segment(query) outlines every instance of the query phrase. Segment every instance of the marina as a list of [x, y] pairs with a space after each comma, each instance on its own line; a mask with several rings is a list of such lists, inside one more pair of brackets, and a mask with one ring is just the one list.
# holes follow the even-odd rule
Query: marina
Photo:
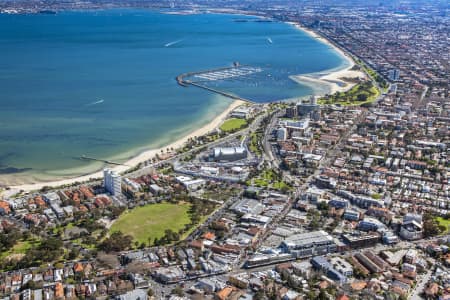
[[176, 77], [178, 84], [184, 87], [191, 85], [197, 87], [210, 91], [235, 100], [239, 100], [244, 101], [250, 103], [254, 103], [254, 101], [247, 99], [241, 97], [218, 89], [207, 86], [206, 83], [211, 82], [227, 80], [232, 79], [242, 79], [246, 77], [254, 74], [263, 72], [263, 69], [258, 67], [244, 66], [239, 65], [239, 63], [235, 62], [233, 67], [229, 67], [213, 69], [204, 71], [184, 73]]
[[260, 68], [256, 67], [231, 67], [233, 68], [222, 70], [224, 69], [222, 69], [218, 71], [210, 71], [194, 75], [194, 78], [211, 81], [222, 80], [238, 77], [250, 75], [256, 73], [258, 73], [264, 71]]

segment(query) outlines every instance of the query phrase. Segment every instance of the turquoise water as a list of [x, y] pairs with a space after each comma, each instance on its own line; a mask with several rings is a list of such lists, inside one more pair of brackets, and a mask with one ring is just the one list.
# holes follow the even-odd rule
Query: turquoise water
[[[196, 15], [171, 15], [141, 10], [107, 10], [101, 11], [66, 12], [55, 15], [0, 15], [0, 183], [45, 179], [83, 174], [101, 168], [101, 164], [73, 159], [83, 154], [122, 161], [146, 149], [162, 146], [209, 122], [230, 104], [230, 100], [193, 87], [185, 88], [178, 86], [174, 78], [182, 73], [232, 65], [235, 60], [247, 65], [262, 67], [271, 77], [255, 78], [251, 81], [225, 83], [223, 87], [246, 98], [261, 102], [307, 95], [313, 92], [310, 87], [300, 85], [288, 79], [289, 75], [317, 72], [342, 66], [344, 59], [329, 47], [287, 24], [260, 22], [251, 17], [206, 14]], [[237, 19], [248, 19], [248, 22], [236, 22]]]

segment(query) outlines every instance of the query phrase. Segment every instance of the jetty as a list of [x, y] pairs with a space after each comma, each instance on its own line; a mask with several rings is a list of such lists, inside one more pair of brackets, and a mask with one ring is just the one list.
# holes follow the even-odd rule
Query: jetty
[[239, 100], [253, 104], [254, 102], [252, 101], [219, 89], [210, 87], [206, 85], [207, 82], [211, 82], [223, 80], [234, 79], [258, 73], [263, 71], [261, 68], [248, 66], [239, 65], [239, 63], [234, 63], [234, 66], [230, 67], [225, 67], [194, 72], [190, 72], [179, 75], [176, 78], [176, 80], [179, 85], [184, 87], [193, 86], [230, 98], [235, 100]]
[[108, 160], [101, 159], [93, 157], [85, 156], [87, 155], [83, 155], [81, 156], [76, 158], [79, 159], [84, 160], [97, 161], [102, 162], [106, 164], [114, 165], [127, 166], [127, 165], [120, 163]]

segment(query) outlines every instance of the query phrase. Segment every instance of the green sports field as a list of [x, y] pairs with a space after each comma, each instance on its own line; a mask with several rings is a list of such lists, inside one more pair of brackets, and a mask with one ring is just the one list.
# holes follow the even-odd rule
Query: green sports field
[[155, 238], [161, 238], [167, 228], [177, 232], [190, 222], [190, 218], [188, 212], [191, 204], [179, 204], [161, 203], [159, 204], [153, 204], [133, 209], [124, 213], [115, 221], [110, 230], [110, 232], [120, 231], [133, 236], [135, 241], [149, 243], [149, 238], [152, 243]]
[[221, 131], [228, 132], [237, 130], [247, 125], [247, 121], [243, 119], [231, 118], [227, 120], [220, 126]]

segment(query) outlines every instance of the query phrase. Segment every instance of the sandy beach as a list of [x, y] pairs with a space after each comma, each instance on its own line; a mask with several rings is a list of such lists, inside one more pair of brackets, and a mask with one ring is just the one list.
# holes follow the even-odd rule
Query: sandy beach
[[[123, 165], [112, 167], [113, 171], [121, 173], [126, 171], [131, 168], [127, 166], [133, 167], [143, 162], [150, 160], [163, 150], [170, 148], [177, 149], [181, 147], [191, 138], [198, 136], [204, 135], [212, 131], [221, 125], [221, 124], [232, 110], [241, 105], [245, 104], [245, 101], [236, 100], [230, 104], [225, 111], [224, 111], [209, 123], [172, 143], [163, 147], [156, 149], [149, 149], [130, 159], [124, 163], [126, 166]], [[37, 182], [35, 183], [10, 186], [11, 191], [7, 191], [7, 194], [12, 194], [21, 190], [28, 191], [38, 190], [45, 186], [57, 187], [59, 186], [72, 184], [76, 182], [84, 182], [93, 179], [103, 177], [103, 171], [97, 171], [97, 172], [76, 177], [46, 182]]]
[[338, 70], [325, 71], [321, 73], [317, 73], [305, 75], [295, 75], [290, 77], [295, 81], [304, 84], [313, 86], [319, 84], [327, 86], [329, 90], [328, 94], [333, 94], [337, 92], [344, 92], [352, 88], [357, 83], [345, 80], [349, 78], [356, 78], [363, 79], [367, 78], [365, 73], [363, 71], [351, 69], [355, 66], [354, 60], [340, 48], [335, 45], [315, 32], [298, 24], [299, 23], [287, 22], [296, 28], [306, 33], [312, 37], [331, 47], [348, 61], [348, 66], [342, 69]]

